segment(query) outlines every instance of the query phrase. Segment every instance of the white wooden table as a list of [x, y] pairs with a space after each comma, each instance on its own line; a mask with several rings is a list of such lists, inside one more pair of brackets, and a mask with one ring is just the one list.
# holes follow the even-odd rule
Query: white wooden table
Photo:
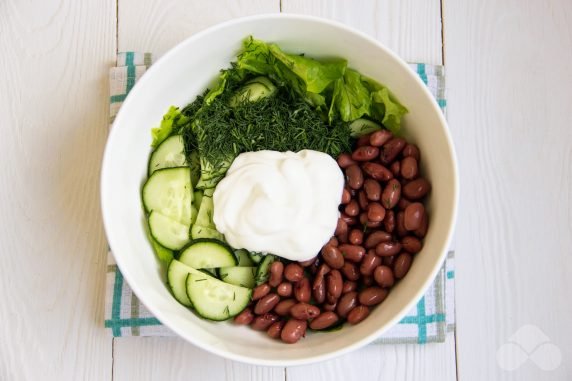
[[[32, 2], [1, 0], [0, 5], [0, 150], [2, 154], [0, 191], [0, 380], [156, 380], [213, 379], [291, 380], [498, 379], [531, 380], [572, 379], [572, 81], [572, 0], [346, 0], [215, 0], [48, 0]], [[102, 327], [106, 247], [99, 207], [98, 180], [108, 117], [108, 70], [119, 50], [150, 51], [159, 56], [184, 38], [215, 23], [235, 17], [266, 12], [305, 13], [338, 20], [374, 36], [409, 61], [447, 64], [449, 119], [458, 155], [462, 189], [456, 240], [457, 256], [457, 331], [445, 344], [370, 346], [332, 361], [298, 368], [266, 368], [240, 364], [208, 354], [176, 338], [111, 338]], [[515, 370], [504, 370], [511, 364], [496, 355], [513, 334], [526, 324], [534, 327], [515, 340], [545, 368], [547, 355], [524, 342], [542, 331], [550, 343], [553, 370], [543, 370], [531, 359]]]

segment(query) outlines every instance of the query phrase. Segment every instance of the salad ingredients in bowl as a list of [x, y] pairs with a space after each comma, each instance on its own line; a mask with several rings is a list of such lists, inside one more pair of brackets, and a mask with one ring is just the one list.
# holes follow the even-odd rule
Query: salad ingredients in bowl
[[247, 37], [236, 61], [222, 71], [216, 85], [181, 110], [171, 106], [158, 128], [153, 129], [153, 149], [148, 164], [148, 178], [143, 187], [142, 195], [152, 245], [159, 259], [167, 263], [167, 283], [176, 300], [206, 319], [218, 321], [234, 318], [236, 324], [250, 326], [286, 343], [297, 343], [309, 329], [317, 331], [341, 328], [344, 322], [355, 325], [363, 321], [370, 313], [370, 309], [384, 301], [395, 284], [407, 274], [415, 256], [421, 251], [429, 220], [423, 201], [432, 186], [420, 175], [420, 149], [401, 136], [401, 121], [407, 110], [384, 86], [350, 68], [344, 59], [318, 60], [306, 56], [285, 53], [278, 45]]

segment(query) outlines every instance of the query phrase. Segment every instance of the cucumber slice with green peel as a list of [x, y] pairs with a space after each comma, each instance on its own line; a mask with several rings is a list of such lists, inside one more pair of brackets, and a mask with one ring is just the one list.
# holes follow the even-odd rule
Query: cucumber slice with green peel
[[199, 239], [190, 243], [187, 247], [183, 249], [178, 260], [187, 265], [196, 269], [217, 268], [223, 267], [236, 266], [237, 260], [232, 251], [232, 249], [222, 242], [214, 239]]
[[257, 77], [247, 82], [230, 100], [229, 103], [231, 107], [235, 107], [242, 102], [255, 102], [264, 98], [269, 97], [275, 94], [277, 89], [275, 85], [266, 77]]
[[212, 228], [204, 227], [194, 224], [191, 229], [191, 235], [194, 240], [199, 239], [214, 239], [220, 241], [224, 241], [224, 235], [216, 230]]
[[203, 195], [203, 191], [198, 189], [193, 192], [194, 193], [193, 198], [194, 198], [193, 202], [194, 206], [198, 209], [200, 207], [202, 200]]
[[190, 226], [183, 224], [153, 210], [149, 216], [149, 221], [150, 233], [153, 239], [157, 241], [162, 246], [171, 250], [179, 250], [185, 246], [189, 241], [189, 232]]
[[270, 265], [277, 259], [274, 255], [269, 254], [265, 256], [264, 256], [257, 269], [255, 280], [257, 285], [264, 283], [268, 280], [269, 276]]
[[257, 267], [223, 267], [218, 270], [219, 274], [219, 278], [224, 282], [243, 287], [250, 288], [254, 288], [256, 284], [255, 279]]
[[174, 255], [173, 251], [164, 247], [156, 241], [153, 237], [149, 237], [153, 248], [159, 260], [165, 263], [169, 263], [173, 260], [174, 256]]
[[196, 207], [193, 205], [191, 205], [191, 225], [195, 223], [198, 216], [198, 212]]
[[148, 174], [150, 175], [157, 170], [165, 168], [179, 167], [183, 167], [187, 166], [187, 161], [185, 156], [184, 143], [183, 139], [181, 135], [173, 135], [162, 142], [151, 154], [149, 161]]
[[265, 256], [263, 253], [255, 252], [249, 252], [250, 259], [256, 264], [258, 264], [263, 260]]
[[176, 260], [172, 260], [167, 270], [167, 283], [173, 294], [176, 300], [185, 306], [192, 307], [192, 304], [187, 295], [186, 288], [186, 281], [188, 274], [192, 273], [195, 274], [201, 274], [199, 271], [184, 264]]
[[357, 119], [350, 123], [349, 127], [350, 129], [350, 136], [355, 138], [377, 131], [382, 129], [382, 126], [379, 124], [367, 119], [359, 118], [361, 119]]
[[235, 250], [235, 255], [237, 258], [238, 262], [237, 266], [242, 267], [247, 267], [254, 266], [255, 264], [250, 257], [249, 253], [247, 250], [243, 249], [238, 249], [240, 250]]
[[214, 205], [212, 197], [214, 189], [206, 189], [203, 194], [197, 218], [191, 229], [191, 235], [193, 239], [209, 238], [216, 239], [223, 241], [224, 239], [223, 234], [217, 231], [213, 221]]
[[241, 312], [247, 306], [251, 299], [252, 294], [252, 290], [247, 288], [226, 283], [205, 274], [191, 274], [188, 275], [186, 282], [186, 289], [188, 297], [198, 315], [209, 320], [219, 321], [226, 320], [235, 316]]
[[147, 212], [156, 211], [184, 225], [190, 225], [192, 218], [192, 212], [193, 190], [190, 177], [190, 169], [187, 167], [180, 168], [166, 168], [155, 171], [149, 178], [143, 187], [142, 195], [144, 207]]

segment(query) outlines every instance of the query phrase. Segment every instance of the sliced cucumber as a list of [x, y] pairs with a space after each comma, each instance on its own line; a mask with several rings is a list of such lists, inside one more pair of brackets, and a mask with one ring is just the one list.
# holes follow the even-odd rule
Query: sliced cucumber
[[183, 167], [187, 166], [184, 147], [184, 142], [181, 135], [173, 135], [162, 142], [152, 153], [149, 160], [148, 174], [150, 175], [157, 170], [165, 168], [179, 167]]
[[220, 241], [212, 239], [198, 239], [189, 244], [181, 253], [179, 260], [180, 261], [185, 264], [196, 269], [217, 268], [223, 267], [236, 266], [237, 261], [231, 249], [227, 245]]
[[150, 237], [151, 243], [154, 250], [159, 260], [165, 263], [168, 263], [173, 260], [174, 256], [173, 251], [164, 247], [157, 242], [153, 237]]
[[205, 274], [189, 274], [186, 283], [187, 294], [196, 311], [201, 317], [212, 320], [219, 321], [226, 320], [240, 313], [247, 306], [251, 299], [252, 290], [247, 288], [226, 283]]
[[249, 288], [254, 288], [256, 284], [255, 279], [257, 267], [224, 267], [219, 269], [219, 277], [223, 282], [228, 283], [239, 286]]
[[219, 232], [217, 231], [213, 221], [214, 205], [212, 197], [213, 189], [205, 189], [201, 202], [197, 218], [191, 229], [191, 235], [194, 239], [207, 238], [211, 238], [220, 240], [224, 240], [224, 236]]
[[200, 177], [201, 171], [199, 155], [197, 150], [193, 150], [195, 151], [192, 151], [189, 157], [190, 163], [189, 161], [189, 165], [191, 172], [191, 181], [194, 187], [196, 187]]
[[254, 266], [255, 263], [251, 259], [248, 251], [244, 249], [238, 249], [240, 250], [235, 250], [235, 257], [236, 255], [238, 261], [238, 265], [237, 266], [241, 267], [245, 267]]
[[221, 241], [224, 241], [224, 236], [219, 232], [215, 229], [201, 226], [194, 224], [191, 229], [191, 236], [195, 239], [213, 239]]
[[197, 209], [197, 211], [200, 206], [202, 201], [203, 193], [203, 191], [198, 189], [194, 191], [194, 193], [193, 197], [194, 197], [193, 203], [196, 207]]
[[179, 250], [185, 246], [189, 241], [189, 230], [190, 226], [183, 224], [168, 217], [156, 211], [152, 211], [149, 218], [150, 235], [162, 246], [171, 250]]
[[259, 265], [257, 269], [256, 276], [256, 284], [259, 285], [266, 282], [268, 279], [270, 266], [276, 259], [275, 255], [267, 254], [262, 260]]
[[350, 131], [350, 136], [356, 138], [370, 133], [382, 129], [382, 126], [370, 120], [361, 118], [355, 120], [349, 125]]
[[190, 169], [187, 167], [183, 168], [167, 168], [155, 171], [149, 178], [145, 184], [142, 191], [143, 203], [147, 212], [156, 211], [184, 225], [190, 225], [192, 218], [192, 212], [193, 190], [190, 177]]
[[263, 260], [265, 256], [263, 253], [255, 252], [249, 252], [250, 259], [256, 264], [258, 264]]
[[189, 307], [193, 306], [187, 295], [186, 288], [186, 281], [188, 274], [192, 273], [195, 274], [201, 274], [199, 271], [184, 264], [176, 260], [172, 260], [167, 270], [167, 283], [173, 294], [175, 299], [185, 306]]
[[272, 96], [276, 93], [276, 87], [268, 78], [264, 77], [257, 77], [246, 83], [231, 99], [229, 103], [231, 107], [235, 107], [242, 102], [255, 102], [261, 99]]
[[193, 205], [191, 205], [191, 225], [195, 223], [198, 216], [198, 212], [196, 207]]

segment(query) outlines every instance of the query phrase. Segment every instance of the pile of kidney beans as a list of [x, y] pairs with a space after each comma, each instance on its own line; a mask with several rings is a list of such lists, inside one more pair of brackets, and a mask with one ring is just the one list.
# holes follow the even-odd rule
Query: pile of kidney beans
[[341, 213], [334, 236], [322, 249], [318, 256], [308, 261], [286, 263], [277, 260], [271, 264], [268, 281], [256, 287], [253, 292], [252, 304], [233, 319], [238, 324], [249, 324], [255, 330], [266, 331], [269, 336], [292, 344], [304, 337], [308, 327], [313, 330], [323, 330], [337, 326], [345, 321], [351, 324], [358, 324], [368, 316], [372, 307], [384, 301], [395, 282], [405, 276], [409, 270], [414, 256], [422, 249], [422, 241], [428, 230], [428, 217], [422, 201], [430, 190], [430, 183], [419, 174], [420, 151], [416, 146], [399, 137], [395, 137], [386, 129], [359, 138], [352, 153], [341, 154], [337, 161], [347, 177], [340, 207]]

